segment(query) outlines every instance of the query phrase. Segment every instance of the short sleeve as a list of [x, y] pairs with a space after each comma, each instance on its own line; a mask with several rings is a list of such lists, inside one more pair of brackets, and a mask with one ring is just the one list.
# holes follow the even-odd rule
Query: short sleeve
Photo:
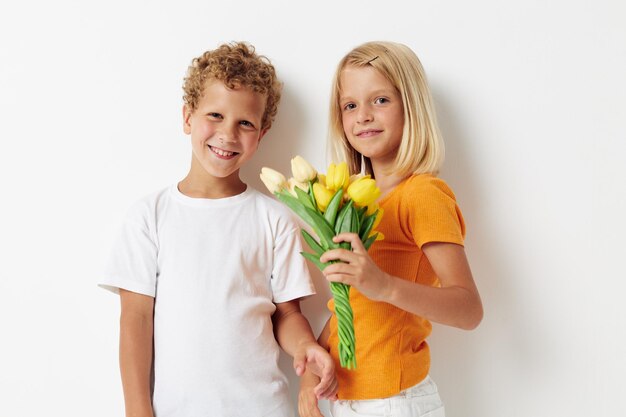
[[139, 205], [135, 205], [129, 212], [115, 241], [108, 261], [104, 270], [104, 278], [97, 284], [103, 288], [119, 294], [119, 288], [154, 297], [156, 293], [157, 271], [157, 259], [158, 247], [156, 241], [156, 236], [150, 226], [151, 222], [149, 215], [150, 211]]
[[444, 181], [435, 177], [427, 176], [423, 178], [419, 178], [411, 188], [410, 192], [406, 193], [407, 197], [408, 216], [409, 222], [408, 226], [414, 241], [421, 248], [425, 243], [436, 242], [454, 243], [464, 245], [465, 225], [462, 214], [452, 191]]
[[299, 231], [296, 227], [285, 233], [276, 239], [274, 249], [274, 258], [271, 281], [271, 285], [274, 303], [281, 303], [315, 294], [315, 289], [310, 276], [307, 265], [301, 253], [303, 251]]

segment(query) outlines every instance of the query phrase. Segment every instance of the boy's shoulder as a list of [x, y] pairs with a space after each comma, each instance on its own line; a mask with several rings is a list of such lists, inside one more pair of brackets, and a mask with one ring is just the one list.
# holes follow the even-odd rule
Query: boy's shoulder
[[170, 197], [173, 185], [166, 186], [143, 195], [130, 204], [126, 216], [128, 220], [141, 220], [139, 219], [155, 216], [158, 210], [164, 205]]
[[295, 219], [295, 215], [289, 210], [289, 208], [279, 201], [274, 197], [268, 195], [260, 191], [253, 187], [247, 186], [250, 187], [250, 191], [256, 200], [258, 205], [272, 215], [278, 217], [282, 217], [290, 219]]

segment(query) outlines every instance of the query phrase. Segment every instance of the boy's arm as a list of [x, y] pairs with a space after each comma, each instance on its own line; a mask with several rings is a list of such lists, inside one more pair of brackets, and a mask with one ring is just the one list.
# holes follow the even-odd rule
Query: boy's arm
[[336, 393], [337, 387], [335, 375], [334, 363], [327, 350], [319, 345], [316, 341], [308, 321], [301, 312], [298, 299], [276, 304], [276, 310], [272, 317], [275, 337], [282, 349], [294, 358], [294, 367], [298, 376], [302, 376], [307, 369], [319, 378], [319, 382], [313, 391], [321, 398], [333, 398]]
[[[318, 401], [321, 396], [316, 394], [315, 387], [320, 383], [320, 378], [308, 369], [307, 369], [300, 379], [300, 390], [298, 400], [298, 409], [300, 417], [323, 417], [318, 406]], [[318, 343], [323, 349], [329, 350], [327, 341], [330, 334], [330, 327], [329, 329], [330, 317], [326, 323], [318, 339]], [[328, 398], [332, 401], [337, 398], [334, 394], [332, 398]]]
[[120, 329], [120, 366], [125, 402], [126, 417], [153, 417], [150, 382], [153, 350], [153, 318], [154, 298], [152, 297], [120, 289], [121, 308]]

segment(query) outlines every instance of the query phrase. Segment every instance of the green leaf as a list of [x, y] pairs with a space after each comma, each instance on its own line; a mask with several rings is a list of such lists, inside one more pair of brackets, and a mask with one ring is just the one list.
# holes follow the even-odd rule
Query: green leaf
[[363, 218], [365, 214], [367, 211], [368, 207], [366, 206], [367, 207], [363, 207], [357, 210], [358, 214], [359, 222], [360, 224], [363, 220]]
[[327, 264], [320, 262], [319, 258], [320, 257], [306, 252], [300, 252], [302, 256], [314, 263], [317, 267], [319, 269], [322, 271], [330, 264]]
[[337, 216], [334, 226], [335, 233], [340, 233], [341, 227], [342, 224], [346, 215], [350, 209], [353, 205], [353, 201], [349, 200], [347, 204], [340, 210], [338, 215]]
[[378, 233], [376, 233], [365, 240], [363, 244], [366, 250], [368, 250], [373, 243], [375, 242], [376, 238], [378, 235]]
[[360, 224], [360, 217], [358, 211], [360, 210], [356, 209], [353, 209], [351, 213], [352, 215], [352, 221], [350, 227], [350, 232], [353, 233], [357, 233], [359, 232]]
[[315, 179], [313, 181], [309, 181], [309, 186], [308, 193], [311, 200], [314, 208], [317, 208], [317, 204], [315, 196], [313, 190], [313, 184], [317, 182], [317, 178], [313, 178]]
[[287, 192], [283, 191], [284, 192], [275, 193], [278, 199], [285, 204], [309, 225], [314, 226], [314, 223], [311, 218], [309, 213], [306, 211], [306, 207], [296, 198]]
[[369, 216], [366, 216], [361, 225], [361, 227], [359, 233], [360, 239], [363, 241], [367, 238], [371, 230], [376, 219], [377, 213], [378, 215], [378, 209], [375, 213]]
[[316, 253], [318, 257], [325, 252], [324, 248], [314, 239], [314, 237], [309, 234], [306, 230], [302, 229], [301, 232], [303, 236], [304, 239], [310, 248]]
[[[352, 205], [346, 210], [346, 214], [343, 217], [339, 225], [339, 229], [338, 233], [352, 232], [354, 222], [356, 221], [356, 211]], [[339, 245], [345, 249], [350, 249], [350, 242], [343, 242]]]
[[301, 218], [308, 224], [311, 226], [320, 239], [320, 244], [327, 250], [331, 248], [335, 248], [338, 246], [332, 240], [335, 233], [330, 225], [326, 221], [322, 214], [317, 211], [305, 206], [296, 198], [287, 192], [276, 193], [277, 198], [284, 203], [296, 213]]
[[325, 219], [330, 225], [334, 225], [341, 202], [343, 195], [343, 189], [340, 188], [332, 197], [324, 214]]
[[309, 194], [303, 190], [296, 186], [295, 185], [294, 189], [297, 195], [298, 199], [304, 206], [314, 210], [316, 210], [316, 207], [314, 206]]
[[323, 216], [323, 215], [318, 212], [305, 207], [304, 210], [307, 213], [313, 224], [311, 225], [316, 233], [320, 239], [320, 242], [323, 247], [328, 250], [328, 249], [338, 247], [332, 240], [335, 234], [331, 226], [327, 222]]

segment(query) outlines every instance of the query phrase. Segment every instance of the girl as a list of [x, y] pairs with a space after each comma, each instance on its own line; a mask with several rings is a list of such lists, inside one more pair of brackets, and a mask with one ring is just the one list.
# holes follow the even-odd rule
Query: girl
[[[339, 63], [333, 82], [330, 111], [330, 145], [336, 159], [347, 160], [351, 174], [364, 173], [374, 177], [382, 192], [378, 204], [385, 213], [377, 230], [384, 234], [384, 240], [374, 243], [368, 254], [356, 234], [343, 233], [335, 237], [336, 242], [350, 242], [353, 251], [338, 249], [324, 253], [321, 262], [341, 260], [322, 271], [328, 280], [352, 285], [350, 300], [354, 311], [357, 370], [345, 370], [338, 365], [336, 317], [332, 316], [320, 336], [320, 342], [327, 347], [337, 364], [338, 400], [330, 404], [333, 417], [354, 416], [444, 416], [444, 409], [435, 385], [428, 375], [430, 362], [429, 348], [426, 339], [431, 331], [431, 321], [469, 330], [479, 325], [483, 314], [481, 301], [470, 270], [463, 246], [465, 225], [453, 193], [444, 181], [436, 177], [443, 158], [443, 144], [437, 124], [433, 103], [422, 67], [416, 55], [405, 45], [387, 42], [370, 42], [353, 49]], [[301, 417], [321, 416], [312, 387], [319, 382], [313, 374], [305, 374], [298, 399]], [[334, 311], [332, 299], [328, 307]]]

